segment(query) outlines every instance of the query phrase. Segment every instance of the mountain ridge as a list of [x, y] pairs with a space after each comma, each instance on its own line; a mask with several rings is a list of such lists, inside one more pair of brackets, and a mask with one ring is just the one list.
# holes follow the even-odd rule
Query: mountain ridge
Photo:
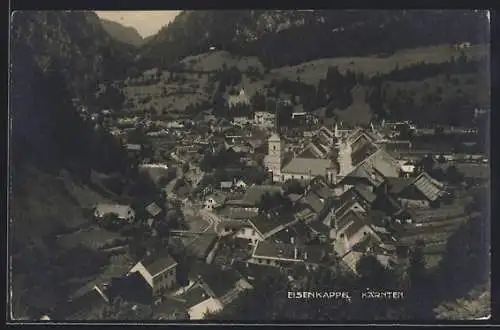
[[101, 23], [105, 31], [113, 38], [118, 41], [138, 47], [142, 45], [145, 41], [145, 40], [134, 27], [124, 25], [114, 21], [109, 20], [104, 18], [100, 18]]

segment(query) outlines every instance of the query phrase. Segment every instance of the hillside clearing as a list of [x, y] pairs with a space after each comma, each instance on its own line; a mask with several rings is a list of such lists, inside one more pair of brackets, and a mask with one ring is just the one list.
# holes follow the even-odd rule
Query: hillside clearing
[[[363, 73], [369, 77], [379, 73], [387, 73], [398, 67], [403, 68], [422, 61], [430, 63], [442, 63], [448, 61], [452, 58], [460, 55], [460, 52], [448, 45], [436, 46], [402, 50], [388, 57], [383, 58], [374, 56], [364, 57], [330, 58], [307, 62], [294, 66], [289, 66], [271, 70], [272, 75], [295, 80], [299, 77], [302, 82], [313, 85], [317, 85], [320, 79], [325, 78], [328, 68], [332, 66], [337, 66], [340, 72], [344, 73], [349, 70], [359, 73]], [[467, 57], [474, 58], [484, 56], [488, 54], [488, 49], [483, 46], [474, 46], [463, 50]]]

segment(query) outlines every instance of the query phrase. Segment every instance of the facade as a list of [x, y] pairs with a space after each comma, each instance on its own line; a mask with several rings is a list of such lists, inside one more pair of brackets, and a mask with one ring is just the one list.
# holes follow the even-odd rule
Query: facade
[[319, 247], [311, 246], [305, 246], [283, 243], [276, 243], [265, 241], [257, 243], [253, 251], [252, 256], [248, 261], [249, 263], [268, 266], [288, 268], [299, 263], [303, 264], [307, 267], [315, 268], [323, 261], [326, 256], [326, 252]]

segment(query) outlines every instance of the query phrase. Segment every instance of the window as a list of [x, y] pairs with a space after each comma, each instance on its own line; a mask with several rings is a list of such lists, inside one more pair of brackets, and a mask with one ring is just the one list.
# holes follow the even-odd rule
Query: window
[[300, 176], [300, 179], [304, 179], [304, 176]]
[[266, 263], [269, 265], [270, 264], [270, 260], [266, 260]]
[[276, 146], [273, 146], [273, 151], [276, 151]]

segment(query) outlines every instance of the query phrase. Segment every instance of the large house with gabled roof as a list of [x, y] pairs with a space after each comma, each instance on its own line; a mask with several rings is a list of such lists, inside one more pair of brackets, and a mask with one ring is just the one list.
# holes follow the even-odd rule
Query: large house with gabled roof
[[157, 296], [174, 287], [177, 281], [176, 269], [178, 264], [166, 251], [154, 253], [149, 255], [141, 261], [136, 264], [127, 274], [132, 274], [137, 272], [141, 275], [151, 288], [153, 296]]

